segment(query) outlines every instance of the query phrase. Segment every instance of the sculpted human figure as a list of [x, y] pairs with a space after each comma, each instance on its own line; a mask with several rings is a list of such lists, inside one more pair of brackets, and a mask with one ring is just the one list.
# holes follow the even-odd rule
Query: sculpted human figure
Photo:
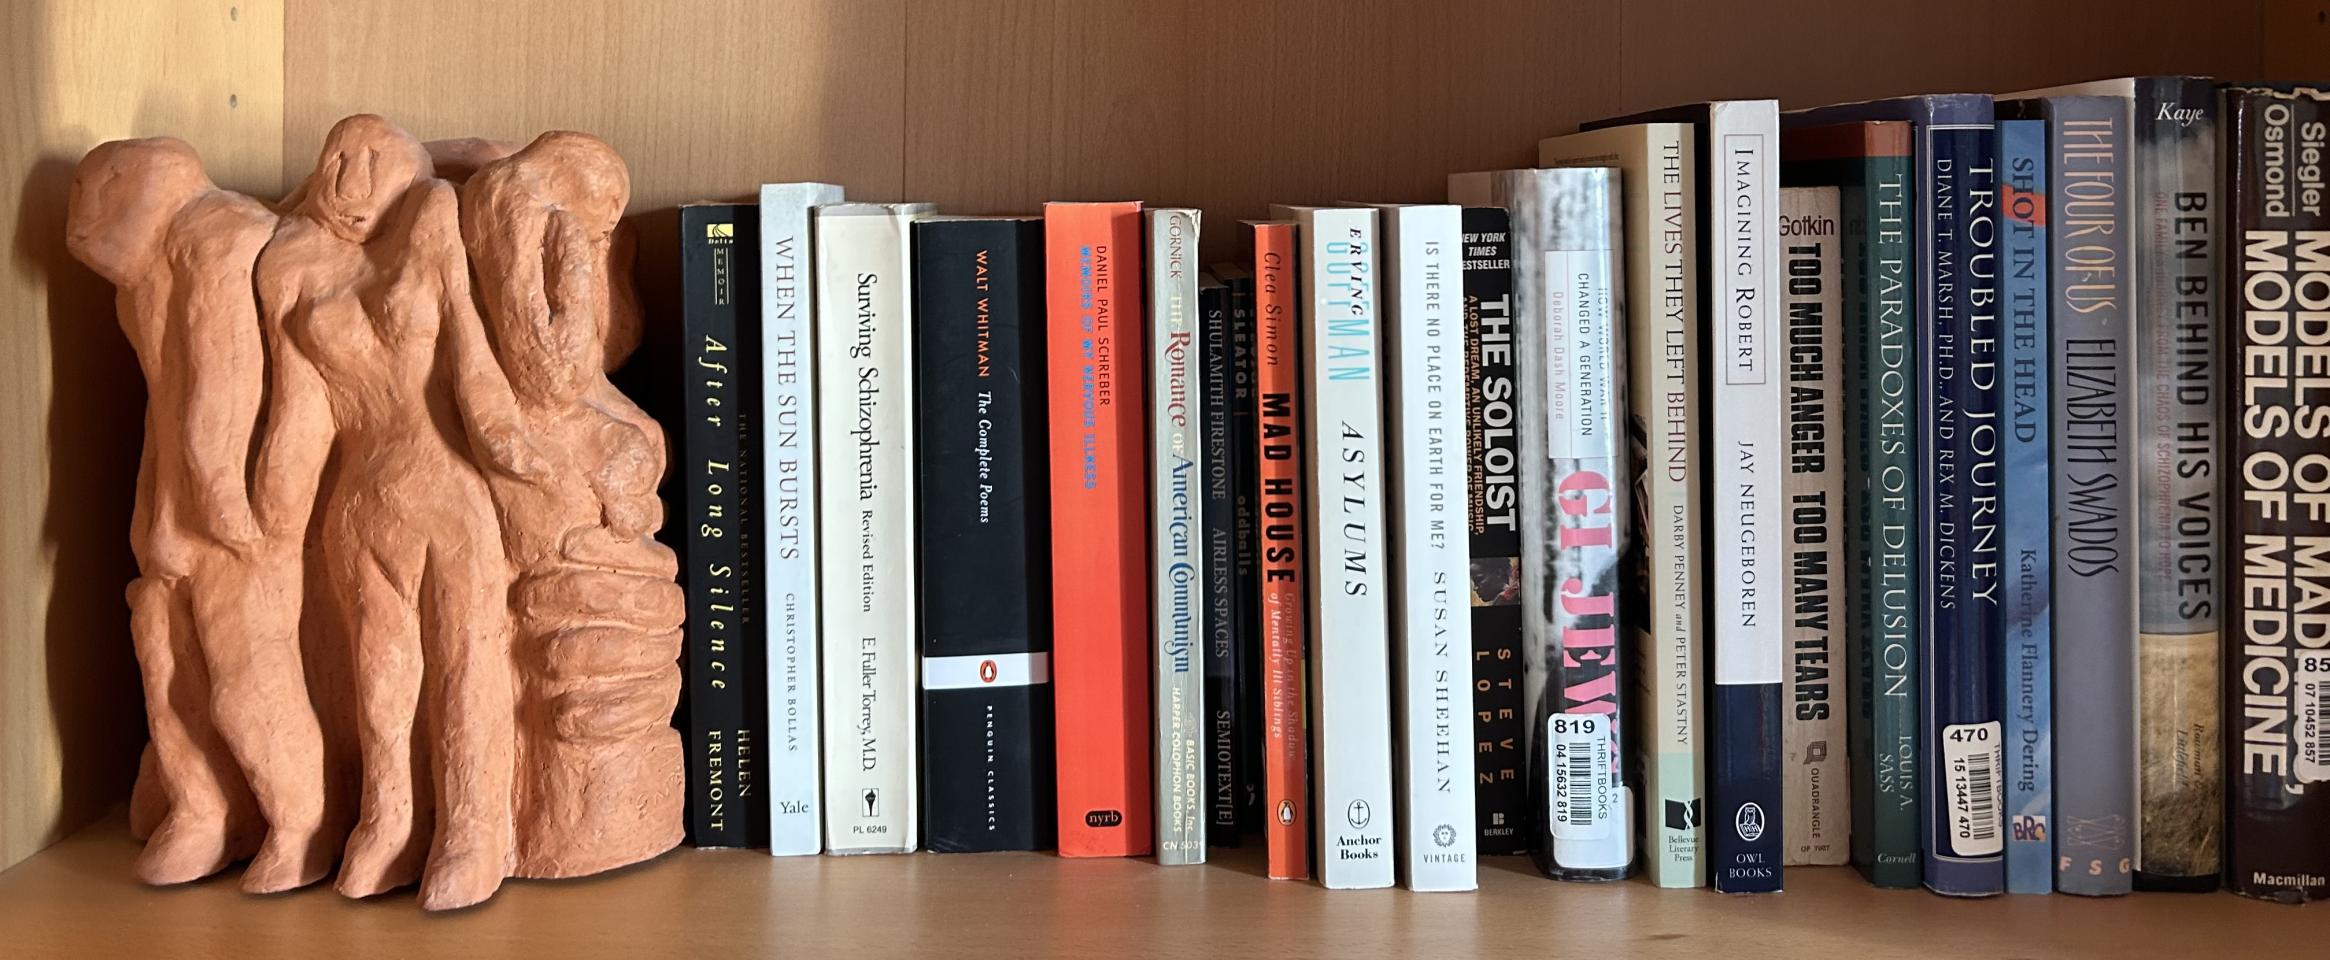
[[[513, 674], [508, 613], [509, 570], [484, 473], [539, 476], [546, 467], [531, 446], [473, 308], [453, 186], [431, 176], [431, 159], [420, 143], [376, 116], [355, 116], [333, 127], [316, 169], [258, 262], [256, 278], [273, 368], [268, 433], [261, 453], [259, 517], [270, 532], [303, 528], [309, 502], [320, 506], [320, 561], [338, 598], [357, 672], [355, 701], [362, 772], [360, 817], [346, 845], [337, 885], [343, 894], [367, 897], [420, 879], [422, 905], [435, 910], [476, 903], [491, 895], [512, 867]], [[340, 464], [331, 484], [315, 494], [327, 456]]]
[[68, 247], [74, 255], [117, 286], [117, 313], [146, 377], [150, 399], [131, 535], [142, 576], [127, 589], [153, 741], [140, 773], [138, 825], [151, 831], [137, 871], [149, 884], [197, 880], [257, 851], [242, 885], [253, 892], [280, 891], [313, 882], [329, 870], [335, 839], [327, 834], [324, 742], [303, 681], [298, 630], [300, 603], [299, 531], [262, 531], [246, 481], [265, 383], [266, 362], [251, 281], [255, 261], [276, 228], [276, 218], [262, 203], [215, 187], [186, 143], [165, 138], [104, 144], [89, 154], [76, 173], [69, 202]]
[[673, 552], [651, 538], [663, 516], [656, 490], [665, 463], [661, 428], [609, 382], [605, 372], [636, 344], [639, 321], [629, 287], [629, 248], [617, 231], [628, 196], [628, 172], [610, 147], [588, 136], [551, 132], [512, 156], [483, 165], [462, 188], [463, 225], [488, 325], [528, 432], [551, 465], [540, 478], [493, 477], [507, 549], [519, 576], [515, 597], [521, 671], [519, 731], [526, 772], [519, 785], [520, 875], [575, 876], [645, 859], [681, 840], [681, 742], [668, 722], [681, 686], [677, 663], [683, 605]]

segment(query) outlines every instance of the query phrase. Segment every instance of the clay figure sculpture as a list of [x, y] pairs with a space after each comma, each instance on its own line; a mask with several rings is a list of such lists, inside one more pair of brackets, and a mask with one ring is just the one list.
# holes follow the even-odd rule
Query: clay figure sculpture
[[643, 326], [630, 286], [627, 171], [605, 144], [580, 134], [550, 133], [522, 150], [490, 139], [421, 143], [379, 117], [355, 115], [332, 128], [315, 170], [277, 209], [212, 186], [190, 146], [168, 138], [104, 144], [82, 161], [70, 203], [68, 247], [119, 288], [117, 311], [149, 384], [150, 405], [131, 539], [141, 567], [128, 595], [152, 735], [132, 805], [132, 826], [149, 840], [137, 872], [146, 883], [184, 883], [250, 857], [244, 888], [267, 893], [315, 883], [338, 865], [337, 890], [361, 898], [418, 882], [424, 908], [458, 908], [488, 899], [506, 876], [569, 877], [634, 863], [676, 846], [682, 831], [681, 741], [672, 727], [682, 604], [672, 552], [656, 543], [664, 435], [605, 375], [637, 345]]

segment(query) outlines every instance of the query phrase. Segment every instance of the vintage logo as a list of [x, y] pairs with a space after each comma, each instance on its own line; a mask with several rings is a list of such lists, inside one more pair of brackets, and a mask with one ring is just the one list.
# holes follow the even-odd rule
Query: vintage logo
[[1439, 847], [1444, 849], [1453, 846], [1457, 838], [1456, 830], [1450, 825], [1442, 824], [1434, 828], [1432, 835], [1433, 842]]

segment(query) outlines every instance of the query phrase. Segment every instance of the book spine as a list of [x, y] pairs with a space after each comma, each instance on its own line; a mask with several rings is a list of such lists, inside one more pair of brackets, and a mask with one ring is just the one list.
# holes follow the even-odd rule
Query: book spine
[[2057, 850], [2054, 886], [2062, 893], [2096, 896], [2125, 894], [2131, 891], [2136, 801], [2136, 581], [2133, 530], [2136, 481], [2132, 453], [2133, 317], [2129, 263], [2128, 105], [2115, 98], [2059, 98], [2049, 102], [2052, 275], [2051, 341], [2053, 556], [2053, 698], [2057, 705], [2053, 837]]
[[2135, 265], [2138, 352], [2139, 574], [2138, 722], [2139, 796], [2135, 886], [2139, 889], [2217, 890], [2223, 808], [2220, 673], [2222, 474], [2217, 272], [2216, 92], [2208, 81], [2165, 78], [2138, 82], [2133, 166], [2140, 198], [2135, 207]]
[[1780, 229], [1787, 356], [1788, 440], [1781, 492], [1787, 518], [1787, 651], [1789, 698], [1784, 724], [1785, 865], [1841, 865], [1849, 860], [1850, 808], [1836, 787], [1849, 781], [1843, 689], [1836, 652], [1851, 609], [1841, 588], [1841, 518], [1843, 511], [1843, 463], [1835, 457], [1841, 390], [1842, 333], [1839, 264], [1841, 200], [1836, 187], [1792, 187], [1781, 190]]
[[1236, 470], [1232, 408], [1233, 349], [1228, 289], [1209, 275], [1201, 278], [1198, 300], [1199, 336], [1203, 351], [1200, 426], [1205, 462], [1203, 509], [1206, 586], [1205, 663], [1206, 752], [1206, 842], [1213, 846], [1237, 846], [1241, 801], [1238, 788], [1243, 758], [1238, 740], [1243, 704], [1239, 695], [1239, 589], [1236, 540], [1236, 490], [1240, 480]]
[[1236, 826], [1220, 843], [1231, 846], [1239, 845], [1244, 835], [1263, 828], [1262, 782], [1263, 778], [1261, 606], [1260, 470], [1257, 420], [1255, 298], [1250, 264], [1225, 281], [1232, 346], [1232, 465], [1235, 555], [1233, 639], [1236, 701], [1232, 731], [1236, 753], [1232, 767]]
[[1762, 101], [1717, 104], [1707, 125], [1705, 199], [1709, 275], [1717, 279], [1705, 293], [1711, 339], [1725, 345], [1702, 406], [1712, 407], [1710, 446], [1712, 497], [1708, 523], [1715, 530], [1708, 587], [1714, 598], [1714, 677], [1708, 710], [1709, 791], [1714, 804], [1710, 878], [1718, 892], [1766, 892], [1781, 889], [1783, 864], [1782, 705], [1784, 570], [1774, 566], [1783, 553], [1780, 476], [1786, 411], [1783, 373], [1775, 360], [1780, 338], [1777, 307], [1777, 105]]
[[1930, 250], [1924, 278], [1927, 351], [1920, 374], [1927, 403], [1921, 428], [1925, 454], [1923, 530], [1927, 551], [1922, 723], [1925, 748], [1926, 886], [1943, 894], [1979, 897], [2003, 892], [2003, 644], [2000, 593], [2002, 550], [1998, 529], [2003, 446], [2000, 437], [2000, 400], [1997, 219], [1994, 127], [1984, 123], [1923, 125], [1925, 205], [1919, 214]]
[[2240, 241], [2227, 295], [2241, 315], [2225, 354], [2236, 418], [2233, 532], [2240, 552], [2229, 591], [2237, 630], [2227, 681], [2241, 702], [2227, 721], [2239, 728], [2238, 761], [2230, 796], [2227, 878], [2232, 889], [2246, 896], [2293, 902], [2330, 898], [2330, 659], [2322, 613], [2306, 611], [2330, 593], [2330, 514], [2323, 491], [2330, 486], [2330, 411], [2320, 401], [2330, 322], [2330, 217], [2322, 212], [2326, 187], [2320, 159], [2330, 127], [2330, 96], [2314, 90], [2254, 91], [2228, 89], [2227, 153], [2232, 191], [2230, 213]]
[[1468, 561], [1465, 541], [1464, 450], [1454, 442], [1462, 430], [1460, 304], [1452, 294], [1459, 289], [1462, 235], [1461, 210], [1452, 205], [1385, 208], [1383, 226], [1385, 327], [1384, 360], [1392, 545], [1393, 633], [1398, 670], [1398, 846], [1407, 887], [1420, 891], [1462, 891], [1477, 887], [1477, 838], [1467, 753], [1471, 745], [1469, 613], [1463, 591]]
[[1302, 293], [1294, 225], [1268, 222], [1251, 228], [1254, 256], [1255, 388], [1257, 437], [1261, 644], [1264, 711], [1262, 715], [1266, 861], [1270, 878], [1301, 879], [1310, 876], [1310, 785], [1305, 691], [1307, 628], [1304, 487], [1303, 464], [1307, 444], [1298, 330]]
[[1045, 467], [1043, 369], [1041, 236], [1031, 220], [950, 220], [919, 222], [914, 232], [916, 314], [917, 474], [921, 609], [939, 613], [921, 621], [923, 799], [925, 844], [937, 852], [1047, 849], [1054, 833], [1049, 618], [1050, 607]]
[[744, 552], [745, 489], [741, 480], [742, 422], [731, 413], [744, 407], [744, 381], [757, 372], [738, 315], [757, 302], [757, 273], [744, 268], [743, 258], [755, 249], [751, 210], [730, 204], [682, 207], [684, 369], [687, 537], [687, 607], [688, 825], [691, 842], [700, 847], [749, 846], [752, 814], [735, 775], [736, 753], [746, 736], [745, 677], [749, 651], [757, 645], [749, 612], [756, 592]]
[[762, 186], [759, 209], [763, 367], [761, 390], [763, 531], [758, 541], [764, 584], [759, 601], [766, 637], [765, 803], [769, 812], [769, 849], [772, 855], [815, 855], [823, 849], [820, 754], [815, 467], [814, 292], [810, 213], [813, 206], [841, 202], [842, 189], [828, 184], [783, 184]]
[[919, 807], [916, 706], [917, 674], [913, 370], [911, 210], [859, 207], [846, 214], [827, 206], [816, 211], [814, 245], [819, 301], [828, 307], [817, 316], [820, 529], [827, 532], [819, 551], [825, 704], [842, 721], [825, 725], [827, 849], [836, 853], [912, 852], [917, 846]]
[[2005, 560], [2005, 727], [2007, 798], [2006, 884], [2009, 892], [2043, 894], [2054, 890], [2053, 824], [2051, 546], [2049, 357], [2051, 352], [2048, 226], [2049, 198], [2047, 124], [2041, 120], [2005, 120], [1997, 125], [2000, 244], [2000, 293], [2006, 317], [2003, 361], [2007, 374], [2004, 396], [2002, 537]]
[[1207, 796], [1204, 768], [1208, 727], [1202, 658], [1207, 638], [1205, 462], [1196, 267], [1198, 224], [1196, 211], [1166, 209], [1147, 212], [1150, 305], [1151, 531], [1156, 780], [1156, 852], [1160, 865], [1204, 863]]
[[1466, 359], [1468, 540], [1475, 811], [1480, 855], [1527, 853], [1527, 785], [1524, 778], [1519, 524], [1518, 366], [1526, 361], [1517, 355], [1514, 329], [1512, 251], [1509, 213], [1501, 207], [1466, 207], [1462, 213], [1464, 318]]
[[1389, 658], [1386, 594], [1378, 311], [1377, 211], [1366, 209], [1308, 209], [1297, 212], [1304, 272], [1303, 360], [1309, 397], [1307, 485], [1310, 489], [1311, 646], [1318, 778], [1320, 880], [1331, 889], [1390, 887], [1394, 881]]
[[1135, 856], [1149, 853], [1153, 845], [1150, 743], [1144, 385], [1140, 214], [1138, 203], [1054, 204], [1046, 206], [1048, 398], [1050, 408], [1053, 524], [1056, 756], [1067, 760], [1057, 773], [1060, 854], [1072, 857]]

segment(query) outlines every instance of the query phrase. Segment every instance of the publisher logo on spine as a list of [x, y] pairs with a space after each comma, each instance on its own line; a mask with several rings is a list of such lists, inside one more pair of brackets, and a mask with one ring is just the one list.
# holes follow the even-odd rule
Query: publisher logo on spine
[[1087, 812], [1084, 818], [1085, 823], [1088, 827], [1099, 828], [1111, 828], [1119, 826], [1123, 823], [1124, 817], [1120, 811], [1112, 810], [1096, 810]]
[[1735, 830], [1740, 839], [1747, 842], [1753, 842], [1759, 839], [1764, 831], [1766, 823], [1765, 814], [1760, 805], [1754, 802], [1748, 802], [1741, 806], [1735, 816]]

